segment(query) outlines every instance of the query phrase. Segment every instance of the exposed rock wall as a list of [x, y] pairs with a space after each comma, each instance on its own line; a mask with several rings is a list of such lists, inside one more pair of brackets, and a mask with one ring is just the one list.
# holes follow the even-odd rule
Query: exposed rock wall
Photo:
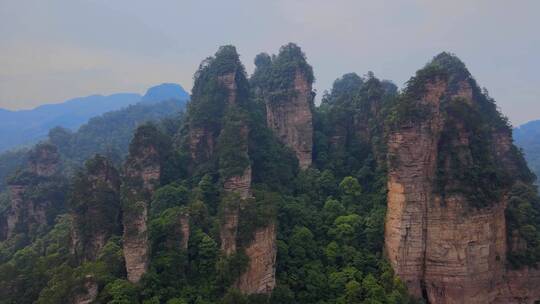
[[[123, 252], [125, 260], [127, 275], [129, 281], [135, 283], [139, 282], [148, 269], [150, 254], [150, 246], [148, 236], [148, 212], [152, 195], [159, 183], [161, 174], [160, 153], [155, 145], [148, 142], [153, 139], [145, 139], [143, 132], [136, 132], [134, 140], [135, 143], [142, 142], [145, 146], [134, 147], [130, 151], [130, 155], [125, 166], [125, 179], [123, 195]], [[152, 128], [151, 131], [157, 131]]]
[[525, 269], [507, 271], [505, 274], [501, 284], [496, 287], [497, 292], [497, 296], [493, 304], [499, 304], [515, 303], [524, 304], [535, 304], [540, 298], [540, 269], [524, 268]]
[[180, 227], [181, 239], [180, 248], [183, 250], [187, 250], [188, 248], [189, 241], [190, 237], [190, 218], [189, 214], [185, 213], [187, 214], [182, 214], [179, 219]]
[[504, 209], [506, 205], [502, 202], [497, 203], [492, 207], [474, 211], [466, 209], [467, 203], [465, 198], [456, 195], [445, 199], [444, 202], [438, 199], [429, 205], [428, 209], [427, 228], [424, 281], [427, 294], [430, 303], [490, 303], [495, 300], [497, 291], [495, 287], [502, 281], [505, 268], [506, 254], [506, 230]]
[[[222, 225], [220, 230], [221, 250], [227, 255], [235, 253], [237, 249], [237, 234], [239, 218], [239, 212], [240, 202], [232, 202], [224, 207], [223, 214]], [[244, 200], [250, 196], [251, 176], [251, 168], [249, 165], [241, 176], [233, 176], [227, 179], [224, 183], [224, 190], [229, 193], [236, 194], [236, 198]]]
[[273, 222], [267, 226], [257, 229], [254, 233], [254, 240], [245, 248], [245, 252], [249, 259], [249, 263], [247, 271], [241, 275], [236, 283], [237, 288], [246, 294], [267, 294], [272, 292], [276, 284], [275, 276], [276, 268], [275, 268], [277, 248], [276, 243], [276, 226]]
[[19, 185], [11, 185], [8, 187], [10, 195], [10, 209], [7, 215], [6, 220], [6, 238], [12, 237], [15, 233], [17, 224], [22, 221], [23, 213], [27, 207], [24, 201], [23, 196], [27, 186]]
[[80, 261], [92, 261], [96, 259], [110, 237], [112, 235], [119, 232], [119, 226], [118, 222], [120, 213], [120, 177], [115, 167], [105, 158], [101, 156], [96, 156], [87, 162], [86, 168], [85, 172], [76, 177], [72, 199], [75, 204], [72, 209], [71, 214], [73, 219], [72, 246], [71, 251], [78, 257]]
[[[529, 289], [538, 283], [538, 271], [525, 270], [513, 271], [506, 270], [507, 240], [505, 210], [507, 201], [505, 196], [480, 208], [475, 207], [471, 198], [457, 192], [443, 191], [437, 185], [437, 170], [450, 166], [450, 158], [438, 164], [441, 135], [444, 130], [446, 116], [441, 114], [441, 104], [443, 100], [454, 100], [461, 97], [461, 102], [474, 103], [469, 84], [459, 83], [457, 90], [450, 90], [444, 80], [435, 80], [426, 84], [424, 93], [418, 103], [427, 109], [426, 118], [414, 123], [404, 123], [388, 135], [388, 205], [385, 227], [385, 251], [396, 273], [406, 284], [414, 296], [427, 299], [431, 303], [532, 303], [539, 298], [535, 288]], [[453, 158], [466, 165], [472, 165], [471, 149], [473, 134], [461, 124], [452, 125], [455, 137], [449, 144]], [[511, 138], [508, 134], [493, 134], [492, 148], [489, 149], [504, 168], [510, 171], [513, 165], [510, 155]], [[458, 185], [461, 181], [447, 180], [447, 187]]]
[[128, 280], [135, 283], [140, 281], [141, 277], [145, 274], [148, 268], [150, 251], [149, 249], [147, 220], [147, 213], [148, 213], [146, 204], [144, 202], [138, 204], [139, 210], [131, 212], [132, 215], [128, 218], [124, 220], [123, 249]]
[[388, 257], [396, 272], [408, 286], [411, 293], [418, 297], [422, 296], [427, 233], [427, 227], [428, 203], [433, 200], [432, 186], [435, 178], [437, 159], [438, 132], [440, 132], [441, 125], [438, 101], [446, 89], [446, 83], [439, 81], [428, 85], [426, 97], [421, 102], [426, 105], [432, 105], [432, 119], [419, 124], [410, 124], [390, 134], [388, 146], [388, 206], [385, 225], [385, 246]]
[[36, 188], [41, 181], [49, 179], [56, 174], [58, 174], [60, 162], [60, 157], [55, 146], [50, 144], [43, 143], [36, 146], [33, 150], [29, 152], [28, 169], [19, 173], [25, 177], [21, 178], [17, 178], [9, 183], [8, 189], [10, 194], [10, 208], [5, 217], [5, 230], [0, 236], [6, 239], [11, 237], [18, 232], [33, 232], [47, 225], [47, 211], [53, 204], [64, 203], [60, 202], [51, 201], [46, 198], [32, 199], [28, 197], [27, 192]]
[[308, 81], [306, 76], [300, 71], [296, 71], [295, 75], [293, 88], [295, 94], [284, 100], [272, 101], [267, 101], [266, 105], [267, 113], [267, 124], [275, 133], [282, 142], [293, 150], [298, 158], [300, 167], [304, 169], [310, 166], [312, 161], [313, 132], [312, 111], [312, 84]]

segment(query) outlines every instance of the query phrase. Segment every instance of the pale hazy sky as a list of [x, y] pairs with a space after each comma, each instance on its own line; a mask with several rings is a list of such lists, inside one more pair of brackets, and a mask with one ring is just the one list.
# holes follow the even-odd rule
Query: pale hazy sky
[[201, 60], [214, 53], [221, 44], [235, 44], [249, 73], [253, 68], [253, 57], [261, 51], [274, 53], [286, 42], [296, 42], [302, 47], [314, 68], [319, 95], [331, 86], [334, 79], [347, 72], [365, 73], [371, 69], [378, 77], [392, 80], [401, 88], [405, 81], [441, 50], [453, 52], [464, 61], [481, 86], [485, 86], [504, 112], [516, 125], [532, 119], [540, 119], [540, 1], [466, 0], [439, 1], [431, 0], [404, 1], [396, 0], [344, 1], [288, 0], [205, 1], [65, 0], [0, 0], [0, 107], [11, 109], [31, 108], [44, 103], [58, 102], [72, 97], [120, 92], [143, 92], [150, 86], [164, 82], [176, 82], [191, 90], [192, 77]]

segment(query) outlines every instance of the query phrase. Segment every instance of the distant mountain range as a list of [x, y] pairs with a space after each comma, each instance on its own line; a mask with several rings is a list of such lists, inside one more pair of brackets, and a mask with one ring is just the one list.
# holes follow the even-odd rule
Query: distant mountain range
[[[521, 148], [522, 148], [529, 166], [534, 173], [540, 178], [540, 120], [535, 120], [524, 124], [518, 127], [513, 130], [515, 144]], [[538, 185], [538, 179], [537, 182]]]
[[174, 100], [186, 102], [189, 98], [189, 94], [180, 85], [171, 83], [166, 83], [149, 88], [144, 96], [136, 93], [119, 93], [106, 96], [96, 95], [71, 99], [61, 103], [43, 105], [30, 110], [24, 110], [12, 111], [0, 108], [0, 152], [23, 146], [32, 144], [46, 137], [50, 129], [58, 126], [72, 130], [75, 130], [91, 118], [107, 112], [117, 110], [138, 103], [150, 104], [166, 100]]

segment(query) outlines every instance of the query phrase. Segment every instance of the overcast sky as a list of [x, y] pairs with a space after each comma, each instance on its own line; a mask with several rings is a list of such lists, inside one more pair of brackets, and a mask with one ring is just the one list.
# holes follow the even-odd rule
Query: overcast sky
[[394, 0], [347, 1], [285, 0], [170, 1], [100, 0], [91, 1], [69, 0], [0, 0], [0, 107], [10, 109], [31, 108], [44, 103], [60, 102], [69, 98], [94, 94], [109, 94], [117, 92], [143, 92], [150, 86], [164, 82], [176, 82], [191, 90], [193, 75], [201, 60], [214, 53], [221, 44], [235, 44], [249, 73], [253, 68], [253, 57], [260, 52], [276, 53], [280, 46], [288, 42], [296, 42], [302, 47], [314, 69], [318, 94], [331, 87], [334, 79], [347, 72], [356, 72], [362, 75], [371, 70], [380, 78], [392, 80], [401, 87], [413, 73], [441, 51], [452, 51], [464, 61], [481, 86], [486, 87], [504, 112], [515, 125], [540, 117], [540, 1], [466, 0], [439, 1], [429, 0], [406, 1]]

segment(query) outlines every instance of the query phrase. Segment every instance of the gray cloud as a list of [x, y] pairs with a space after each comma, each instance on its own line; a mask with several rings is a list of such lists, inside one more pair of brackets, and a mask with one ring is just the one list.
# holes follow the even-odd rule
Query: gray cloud
[[60, 0], [1, 0], [0, 8], [0, 107], [15, 109], [32, 107], [47, 102], [54, 102], [81, 95], [127, 91], [141, 92], [146, 88], [159, 82], [179, 82], [189, 89], [192, 84], [192, 75], [202, 59], [214, 53], [220, 44], [236, 44], [249, 71], [253, 69], [252, 60], [259, 51], [276, 52], [281, 45], [293, 40], [303, 47], [314, 69], [319, 93], [330, 87], [334, 79], [347, 72], [365, 73], [370, 70], [380, 77], [393, 80], [400, 86], [432, 57], [443, 50], [455, 52], [467, 65], [480, 84], [487, 87], [502, 109], [515, 124], [540, 117], [540, 106], [537, 101], [540, 94], [540, 60], [537, 55], [540, 51], [540, 20], [535, 16], [540, 10], [540, 1], [450, 1], [351, 1], [342, 0], [330, 1], [301, 0], [293, 1], [163, 1], [93, 0], [82, 1]]

